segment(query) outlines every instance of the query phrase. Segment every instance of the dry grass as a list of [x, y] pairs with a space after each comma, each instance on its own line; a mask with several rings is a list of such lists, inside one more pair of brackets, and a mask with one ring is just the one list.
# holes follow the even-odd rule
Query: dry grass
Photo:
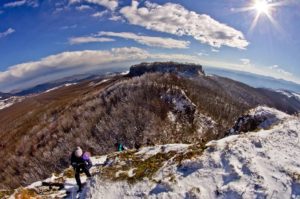
[[[146, 159], [142, 159], [142, 157], [135, 154], [137, 151], [132, 151], [124, 152], [110, 156], [109, 159], [113, 159], [115, 162], [113, 165], [101, 168], [101, 176], [105, 179], [116, 181], [122, 181], [126, 180], [128, 182], [132, 184], [142, 180], [146, 178], [153, 180], [152, 178], [157, 171], [167, 162], [170, 164], [176, 164], [180, 166], [182, 161], [189, 159], [195, 158], [201, 156], [205, 149], [204, 145], [200, 144], [196, 144], [190, 146], [186, 151], [182, 152], [171, 151], [167, 153], [158, 153]], [[129, 176], [128, 172], [133, 169], [133, 176]], [[174, 177], [170, 176], [170, 180], [174, 180]]]
[[15, 198], [18, 199], [40, 199], [40, 197], [38, 197], [38, 195], [35, 190], [31, 189], [23, 189], [19, 190], [15, 195]]
[[66, 169], [63, 173], [63, 176], [69, 178], [73, 178], [75, 175], [74, 169], [70, 167], [71, 168]]

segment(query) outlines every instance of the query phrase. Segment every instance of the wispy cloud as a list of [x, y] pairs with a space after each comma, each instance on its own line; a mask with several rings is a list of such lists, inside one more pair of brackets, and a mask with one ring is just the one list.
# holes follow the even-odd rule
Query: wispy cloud
[[71, 25], [63, 26], [59, 29], [63, 30], [74, 29], [78, 27], [78, 25], [76, 24]]
[[205, 56], [209, 56], [209, 54], [208, 53], [200, 52], [196, 54], [201, 57]]
[[16, 31], [12, 28], [8, 28], [6, 31], [2, 32], [0, 32], [0, 38], [6, 37], [7, 36], [15, 32]]
[[115, 41], [114, 39], [101, 37], [93, 37], [87, 36], [89, 37], [73, 37], [69, 39], [69, 43], [72, 45], [86, 43], [104, 42], [110, 42]]
[[87, 2], [95, 4], [106, 7], [107, 8], [111, 10], [115, 10], [118, 6], [118, 0], [84, 0]]
[[292, 73], [289, 72], [283, 69], [278, 65], [275, 65], [267, 67], [271, 70], [276, 72], [285, 76], [292, 76]]
[[20, 1], [15, 1], [7, 3], [3, 5], [5, 8], [9, 8], [18, 7], [25, 5], [32, 7], [38, 7], [38, 5], [39, 5], [37, 0], [18, 0]]
[[97, 5], [102, 6], [112, 11], [114, 11], [118, 6], [118, 0], [69, 0], [69, 4], [74, 4], [78, 3], [85, 2]]
[[168, 49], [177, 48], [188, 48], [190, 43], [189, 41], [178, 40], [170, 38], [160, 37], [146, 36], [142, 35], [138, 35], [134, 33], [126, 32], [101, 32], [97, 35], [100, 36], [119, 37], [121, 38], [134, 40], [135, 41], [141, 44], [149, 46], [165, 48], [170, 48]]
[[111, 17], [109, 17], [109, 20], [114, 21], [120, 21], [124, 22], [124, 19], [120, 16], [113, 13]]
[[169, 33], [181, 36], [184, 35], [188, 35], [193, 37], [202, 43], [218, 48], [222, 46], [227, 46], [241, 49], [245, 49], [249, 43], [244, 37], [243, 33], [225, 24], [220, 23], [209, 16], [205, 14], [199, 14], [193, 11], [188, 10], [179, 4], [169, 3], [162, 5], [146, 1], [145, 6], [140, 7], [138, 0], [133, 0], [131, 6], [124, 7], [119, 11], [126, 19], [131, 24], [142, 26], [148, 29]]
[[83, 11], [92, 9], [93, 8], [88, 5], [79, 5], [81, 6], [77, 6], [75, 9], [79, 11]]
[[4, 4], [4, 7], [16, 7], [21, 6], [25, 4], [26, 4], [26, 0], [22, 0], [18, 1], [11, 2]]
[[96, 18], [100, 18], [109, 13], [108, 12], [106, 9], [105, 11], [97, 12], [91, 15], [91, 16]]
[[220, 51], [220, 50], [215, 48], [211, 48], [211, 51], [215, 53], [221, 52]]
[[243, 58], [239, 60], [241, 61], [243, 65], [245, 65], [249, 66], [251, 62], [251, 60], [246, 58]]

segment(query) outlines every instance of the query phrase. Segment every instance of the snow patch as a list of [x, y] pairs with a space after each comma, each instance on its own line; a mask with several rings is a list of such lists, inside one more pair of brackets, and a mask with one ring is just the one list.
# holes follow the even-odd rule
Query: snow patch
[[167, 153], [171, 151], [181, 152], [186, 150], [190, 145], [188, 144], [168, 144], [166, 145], [158, 145], [151, 147], [145, 147], [141, 149], [141, 150], [136, 153], [136, 155], [141, 156], [142, 156], [143, 159], [146, 159], [159, 153]]

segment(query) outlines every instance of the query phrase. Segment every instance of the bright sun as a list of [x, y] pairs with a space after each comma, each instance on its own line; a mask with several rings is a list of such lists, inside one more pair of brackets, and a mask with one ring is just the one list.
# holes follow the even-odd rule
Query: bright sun
[[269, 14], [270, 6], [267, 1], [263, 0], [257, 0], [254, 5], [254, 9], [256, 10], [258, 14], [267, 14], [267, 15]]

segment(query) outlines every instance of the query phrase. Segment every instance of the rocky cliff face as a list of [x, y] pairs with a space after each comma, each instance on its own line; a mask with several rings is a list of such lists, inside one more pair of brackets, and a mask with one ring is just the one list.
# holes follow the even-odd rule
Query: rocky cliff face
[[130, 70], [129, 76], [133, 77], [134, 76], [140, 76], [146, 73], [152, 73], [156, 72], [165, 73], [171, 73], [187, 77], [190, 76], [194, 77], [195, 76], [200, 76], [205, 74], [201, 65], [187, 63], [167, 62], [156, 62], [152, 63], [142, 63], [131, 67]]

